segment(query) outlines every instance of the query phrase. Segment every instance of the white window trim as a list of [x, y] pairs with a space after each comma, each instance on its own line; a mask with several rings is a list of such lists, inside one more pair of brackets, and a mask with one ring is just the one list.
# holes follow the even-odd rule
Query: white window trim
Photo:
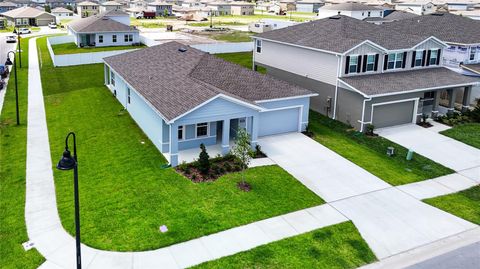
[[[358, 74], [358, 71], [357, 73], [359, 63], [358, 58], [361, 55], [357, 54], [353, 54], [355, 55], [348, 55], [350, 56], [348, 64], [348, 74], [353, 74], [351, 73]], [[356, 57], [357, 61], [355, 65], [356, 67], [354, 72], [351, 72], [350, 67], [351, 66], [350, 61], [351, 61], [352, 57]]]
[[[414, 64], [413, 68], [419, 68], [423, 67], [423, 65], [424, 59], [423, 54], [425, 50], [421, 49], [423, 50], [415, 50], [416, 56], [415, 54]], [[419, 55], [421, 55], [420, 64], [421, 65], [416, 65], [416, 62], [417, 58], [415, 58]]]
[[[255, 49], [256, 53], [260, 54], [262, 53], [262, 49], [263, 41], [260, 39], [256, 39], [255, 45]], [[260, 51], [257, 50], [260, 49]]]
[[[476, 46], [474, 47], [473, 45], [471, 48], [470, 46], [469, 55], [469, 61], [475, 61], [477, 58], [478, 50]], [[471, 58], [472, 54], [472, 50], [474, 50], [475, 48], [475, 52], [473, 54], [473, 59]]]
[[[430, 51], [431, 51], [430, 54], [430, 58], [428, 59], [429, 63], [429, 66], [436, 65], [437, 65], [437, 63], [439, 56], [438, 52], [439, 48], [431, 48]], [[431, 54], [435, 52], [437, 54], [435, 58], [435, 62], [433, 64], [431, 63], [430, 62], [432, 58], [431, 56], [433, 55]]]
[[198, 136], [198, 126], [200, 123], [195, 124], [195, 139], [200, 138], [206, 138], [210, 137], [210, 122], [207, 122], [207, 134], [202, 136]]
[[[365, 60], [366, 62], [366, 66], [365, 73], [370, 73], [375, 72], [375, 60], [376, 54], [367, 54], [367, 56]], [[373, 63], [372, 61], [373, 66], [372, 70], [368, 70], [368, 58], [369, 56], [373, 56]]]
[[[393, 70], [402, 69], [403, 61], [404, 61], [403, 56], [403, 52], [392, 52], [387, 54], [387, 70], [385, 71]], [[394, 57], [393, 64], [393, 68], [389, 68], [389, 64], [391, 61], [389, 60], [389, 56], [390, 54], [394, 54], [395, 55]], [[397, 56], [400, 55], [402, 55], [402, 58], [400, 67], [396, 67], [397, 60]]]
[[[186, 139], [186, 125], [179, 125], [177, 128], [177, 140], [180, 141], [185, 141]], [[182, 127], [182, 139], [179, 139], [178, 136], [178, 128], [179, 128]]]

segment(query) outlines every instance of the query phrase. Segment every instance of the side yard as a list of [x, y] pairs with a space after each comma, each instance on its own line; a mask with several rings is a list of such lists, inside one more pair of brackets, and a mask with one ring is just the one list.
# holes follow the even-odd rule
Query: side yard
[[89, 47], [79, 48], [76, 44], [72, 42], [73, 43], [56, 44], [52, 45], [52, 49], [55, 55], [75, 54], [80, 53], [87, 53], [105, 51], [123, 50], [136, 49], [144, 47], [146, 47], [145, 45], [133, 46], [120, 46], [98, 47]]
[[351, 221], [327, 227], [297, 236], [268, 244], [240, 253], [202, 264], [193, 268], [216, 268], [220, 269], [227, 268], [321, 268], [329, 269], [342, 268], [355, 268], [375, 261], [376, 258]]
[[16, 126], [15, 91], [14, 76], [13, 69], [10, 76], [10, 80], [5, 98], [2, 112], [0, 118], [0, 263], [2, 268], [37, 268], [45, 259], [34, 249], [25, 252], [21, 244], [28, 241], [25, 223], [25, 191], [26, 169], [26, 144], [27, 122], [28, 82], [28, 45], [29, 37], [21, 40], [23, 49], [22, 58], [22, 69], [17, 67], [18, 77], [19, 106], [20, 114], [20, 126]]
[[480, 225], [480, 186], [478, 185], [472, 188], [456, 193], [423, 200], [427, 203], [440, 209], [462, 218], [476, 224]]
[[[241, 176], [236, 173], [226, 175], [213, 182], [196, 184], [175, 172], [172, 168], [162, 169], [166, 161], [117, 101], [103, 85], [103, 64], [53, 68], [46, 49], [46, 39], [40, 39], [38, 44], [43, 59], [42, 74], [52, 159], [57, 160], [63, 151], [65, 135], [70, 131], [76, 131], [78, 138], [78, 148], [82, 235], [83, 242], [96, 248], [123, 251], [129, 251], [154, 249], [300, 209], [322, 204], [322, 200], [278, 166], [270, 166], [248, 169], [246, 175], [253, 188], [250, 192], [239, 191], [236, 185]], [[54, 174], [57, 194], [57, 203], [62, 223], [66, 230], [73, 234], [74, 230], [72, 186], [71, 174], [55, 170]], [[168, 233], [159, 233], [159, 225], [167, 225]]]
[[465, 124], [456, 125], [450, 129], [440, 132], [442, 134], [457, 140], [469, 145], [480, 149], [480, 123], [467, 123]]
[[[231, 62], [238, 64], [246, 68], [251, 69], [253, 65], [252, 56], [252, 52], [240, 52], [236, 53], [228, 53], [216, 54], [214, 55], [225, 60]], [[263, 67], [258, 67], [257, 71], [263, 74], [266, 74], [266, 69]]]

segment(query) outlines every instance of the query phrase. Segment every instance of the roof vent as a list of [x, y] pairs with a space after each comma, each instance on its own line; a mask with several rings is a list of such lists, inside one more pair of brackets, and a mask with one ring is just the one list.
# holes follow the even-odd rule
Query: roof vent
[[182, 47], [177, 50], [181, 52], [186, 52], [187, 50], [187, 48]]
[[332, 19], [336, 20], [341, 19], [341, 17], [337, 15], [338, 16], [334, 16], [328, 18], [330, 19]]

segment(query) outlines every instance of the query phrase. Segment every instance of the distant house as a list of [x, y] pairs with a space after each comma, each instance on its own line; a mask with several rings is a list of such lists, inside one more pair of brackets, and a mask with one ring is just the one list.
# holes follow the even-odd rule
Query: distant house
[[139, 43], [139, 31], [130, 25], [130, 18], [127, 13], [120, 11], [111, 11], [81, 19], [69, 23], [67, 27], [70, 34], [75, 36], [75, 43], [78, 47], [91, 46], [99, 47], [112, 46], [127, 46]]
[[288, 11], [295, 11], [296, 9], [296, 0], [281, 0], [279, 1], [280, 7], [280, 12], [282, 13]]
[[238, 15], [236, 16], [243, 15], [254, 15], [254, 9], [255, 5], [254, 3], [244, 2], [232, 2], [231, 5], [231, 15]]
[[318, 13], [319, 9], [320, 8], [325, 5], [323, 0], [302, 0], [296, 2], [296, 11], [299, 12]]
[[72, 8], [73, 11], [76, 5], [76, 1], [74, 0], [46, 0], [44, 4], [50, 6], [51, 9], [53, 9], [57, 7], [64, 7], [64, 8], [68, 7]]
[[227, 15], [231, 15], [232, 10], [232, 6], [231, 3], [227, 2], [209, 2], [206, 7], [210, 9], [213, 16], [220, 16]]
[[65, 18], [68, 18], [73, 16], [73, 11], [70, 10], [62, 7], [57, 7], [53, 9], [52, 9], [50, 13], [56, 17], [58, 23], [61, 19]]
[[155, 1], [147, 4], [147, 10], [156, 12], [156, 16], [164, 16], [166, 12], [169, 16], [172, 14], [172, 10], [173, 4], [171, 3], [163, 2], [159, 1]]
[[102, 3], [100, 6], [100, 11], [101, 13], [113, 10], [121, 10], [123, 6], [123, 5], [115, 1], [109, 1]]
[[0, 13], [6, 12], [17, 8], [17, 5], [15, 3], [9, 2], [0, 2]]
[[379, 25], [385, 23], [401, 20], [414, 18], [420, 16], [413, 13], [405, 11], [395, 10], [389, 13], [383, 13], [386, 14], [383, 18], [377, 17], [369, 17], [364, 19], [364, 21], [372, 23]]
[[431, 2], [426, 2], [428, 1], [424, 2], [401, 2], [396, 4], [396, 10], [410, 10], [414, 13], [418, 15], [424, 15], [434, 13], [436, 10], [436, 6]]
[[359, 20], [363, 20], [367, 18], [383, 18], [384, 14], [384, 8], [366, 5], [365, 4], [350, 2], [352, 3], [347, 3], [326, 5], [321, 7], [318, 12], [318, 18], [325, 18], [337, 15], [343, 15], [351, 17]]
[[166, 156], [172, 166], [177, 166], [182, 150], [198, 148], [201, 143], [207, 146], [218, 145], [224, 155], [230, 151], [230, 142], [241, 127], [250, 134], [252, 148], [257, 145], [258, 137], [305, 130], [308, 123], [310, 97], [316, 95], [305, 89], [242, 67], [209, 54], [176, 42], [170, 42], [164, 44], [105, 58], [105, 84], [162, 154]]
[[99, 8], [99, 4], [93, 2], [85, 1], [77, 4], [77, 14], [78, 14], [83, 18], [96, 15], [100, 12]]
[[267, 19], [263, 19], [258, 22], [256, 22], [249, 24], [249, 31], [252, 32], [257, 33], [261, 33], [270, 31], [283, 28], [297, 24], [296, 22], [281, 20]]
[[54, 15], [38, 9], [30, 7], [23, 7], [15, 9], [2, 13], [2, 16], [8, 20], [8, 23], [17, 26], [46, 26], [51, 22], [55, 22], [56, 20]]
[[27, 7], [31, 5], [32, 5], [33, 2], [30, 0], [10, 0], [10, 2], [12, 2], [16, 4], [18, 8], [19, 7]]

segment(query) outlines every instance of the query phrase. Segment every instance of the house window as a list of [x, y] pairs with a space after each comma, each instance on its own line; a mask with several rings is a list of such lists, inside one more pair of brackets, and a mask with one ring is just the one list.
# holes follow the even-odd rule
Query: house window
[[368, 15], [366, 16], [370, 17], [371, 16], [371, 12], [369, 11], [368, 10]]
[[375, 55], [367, 55], [366, 65], [366, 69], [367, 73], [369, 71], [374, 71], [375, 63]]
[[431, 50], [429, 61], [429, 64], [432, 65], [436, 65], [437, 63], [438, 54], [438, 50]]
[[476, 53], [477, 49], [476, 47], [471, 47], [470, 50], [470, 58], [469, 56], [470, 61], [474, 61], [476, 57]]
[[131, 102], [131, 91], [129, 87], [127, 87], [127, 103], [130, 104]]
[[415, 56], [415, 60], [414, 65], [415, 67], [422, 66], [423, 61], [423, 57], [424, 51], [422, 50], [417, 50]]
[[178, 132], [177, 130], [178, 136], [178, 140], [183, 140], [184, 138], [184, 133], [185, 127], [183, 126], [178, 126]]
[[133, 40], [133, 35], [131, 34], [125, 34], [124, 37], [124, 42], [132, 42]]
[[114, 75], [113, 71], [111, 71], [110, 76], [110, 81], [111, 85], [115, 86], [115, 73]]
[[388, 61], [387, 68], [390, 69], [395, 69], [400, 68], [402, 67], [403, 59], [403, 53], [390, 53], [392, 54], [388, 54]]
[[357, 72], [358, 64], [358, 56], [350, 56], [349, 63], [349, 69], [348, 67], [349, 73], [355, 73]]
[[256, 45], [256, 49], [257, 53], [261, 53], [262, 45], [262, 40], [258, 40], [257, 38]]
[[117, 42], [117, 35], [112, 35], [112, 42], [115, 43]]
[[196, 125], [196, 137], [203, 137], [208, 136], [208, 123], [206, 122], [202, 123], [200, 123]]
[[99, 35], [99, 43], [103, 43], [103, 35]]

